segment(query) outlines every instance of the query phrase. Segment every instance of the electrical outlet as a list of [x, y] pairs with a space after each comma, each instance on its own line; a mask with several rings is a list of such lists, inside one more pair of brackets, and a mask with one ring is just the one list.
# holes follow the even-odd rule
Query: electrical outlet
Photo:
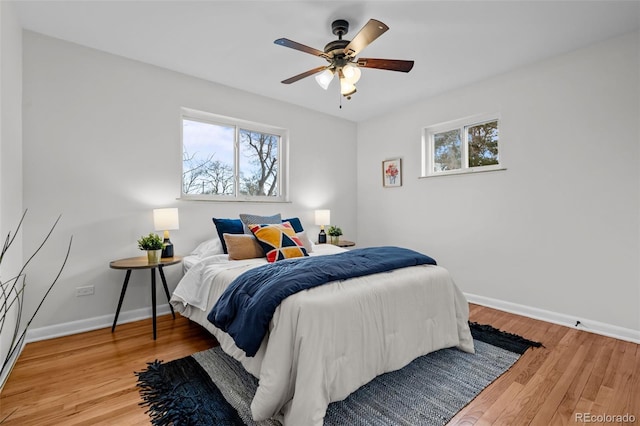
[[89, 286], [77, 287], [76, 290], [76, 297], [83, 296], [93, 295], [95, 290], [93, 284]]

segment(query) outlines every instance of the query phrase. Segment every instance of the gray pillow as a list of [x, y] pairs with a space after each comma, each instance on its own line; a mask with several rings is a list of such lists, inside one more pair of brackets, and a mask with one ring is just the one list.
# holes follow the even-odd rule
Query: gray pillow
[[263, 216], [251, 214], [239, 214], [240, 219], [243, 224], [244, 233], [247, 234], [253, 235], [248, 227], [249, 224], [282, 224], [281, 214], [279, 213], [272, 216]]

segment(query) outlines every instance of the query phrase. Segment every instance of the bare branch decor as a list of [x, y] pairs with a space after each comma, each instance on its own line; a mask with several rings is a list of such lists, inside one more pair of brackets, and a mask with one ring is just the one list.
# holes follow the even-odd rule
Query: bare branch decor
[[[60, 215], [35, 251], [22, 266], [17, 275], [7, 280], [0, 280], [0, 335], [5, 332], [4, 329], [10, 311], [16, 304], [17, 314], [16, 322], [13, 330], [7, 330], [7, 332], [12, 332], [12, 337], [8, 352], [2, 363], [0, 370], [0, 377], [5, 377], [5, 373], [10, 369], [12, 365], [11, 361], [21, 347], [26, 336], [27, 330], [60, 276], [66, 264], [69, 257], [73, 237], [70, 238], [66, 254], [63, 262], [56, 275], [42, 297], [34, 312], [23, 327], [21, 326], [24, 301], [24, 293], [27, 282], [27, 277], [25, 270], [47, 241], [61, 218]], [[9, 232], [6, 238], [0, 254], [0, 264], [14, 241], [21, 227], [27, 212], [25, 210], [13, 235]]]

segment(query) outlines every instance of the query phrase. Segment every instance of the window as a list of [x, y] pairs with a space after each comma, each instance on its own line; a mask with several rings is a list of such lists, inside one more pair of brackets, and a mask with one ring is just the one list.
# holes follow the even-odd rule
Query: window
[[475, 117], [475, 119], [457, 120], [457, 121], [429, 127], [424, 129], [423, 144], [423, 168], [422, 177], [503, 169], [499, 161], [499, 121], [495, 115], [487, 117]]
[[215, 115], [197, 111], [184, 109], [182, 116], [182, 148], [183, 152], [182, 169], [182, 197], [188, 199], [242, 201], [286, 201], [286, 156], [287, 130], [279, 128]]

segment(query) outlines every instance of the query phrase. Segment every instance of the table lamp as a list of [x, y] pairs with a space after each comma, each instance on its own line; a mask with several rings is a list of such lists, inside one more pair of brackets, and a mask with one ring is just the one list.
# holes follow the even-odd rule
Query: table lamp
[[153, 209], [154, 219], [154, 226], [156, 231], [163, 231], [164, 235], [163, 248], [161, 258], [174, 257], [174, 248], [169, 238], [169, 230], [179, 230], [179, 217], [177, 208], [162, 208], [162, 209]]
[[315, 210], [315, 224], [320, 226], [320, 232], [318, 236], [318, 244], [322, 244], [326, 243], [326, 234], [324, 230], [324, 226], [330, 224], [330, 210]]

